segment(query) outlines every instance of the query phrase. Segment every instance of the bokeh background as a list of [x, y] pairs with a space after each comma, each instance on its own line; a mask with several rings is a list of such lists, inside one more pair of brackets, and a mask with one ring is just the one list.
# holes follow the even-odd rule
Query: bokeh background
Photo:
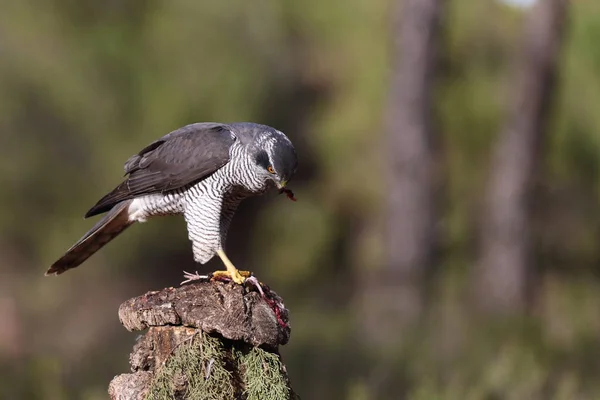
[[81, 217], [95, 201], [121, 181], [123, 161], [150, 142], [179, 126], [198, 121], [254, 121], [274, 126], [290, 135], [300, 155], [299, 173], [290, 185], [299, 200], [295, 204], [276, 194], [244, 202], [234, 220], [227, 247], [238, 267], [252, 270], [283, 297], [291, 311], [292, 339], [281, 351], [296, 391], [305, 399], [473, 399], [600, 399], [600, 3], [595, 0], [543, 0], [525, 2], [493, 0], [270, 0], [238, 1], [146, 0], [142, 1], [2, 0], [0, 18], [0, 399], [104, 399], [110, 378], [128, 370], [128, 354], [137, 336], [122, 329], [117, 317], [118, 304], [131, 297], [181, 282], [183, 270], [209, 271], [219, 267], [217, 260], [206, 266], [194, 266], [183, 218], [163, 218], [133, 227], [79, 268], [58, 277], [43, 277], [44, 270], [94, 223]]

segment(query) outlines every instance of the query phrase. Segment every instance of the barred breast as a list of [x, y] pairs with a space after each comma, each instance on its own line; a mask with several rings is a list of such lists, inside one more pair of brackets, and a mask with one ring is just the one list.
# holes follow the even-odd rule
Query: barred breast
[[148, 217], [170, 215], [183, 214], [187, 224], [188, 236], [192, 243], [195, 262], [206, 263], [224, 246], [231, 221], [240, 202], [247, 197], [263, 193], [269, 187], [262, 181], [257, 179], [253, 171], [254, 166], [251, 159], [245, 151], [243, 147], [234, 145], [231, 150], [231, 158], [230, 162], [210, 176], [199, 182], [188, 187], [179, 189], [165, 194], [158, 193], [134, 199], [129, 209], [130, 221], [144, 222]]

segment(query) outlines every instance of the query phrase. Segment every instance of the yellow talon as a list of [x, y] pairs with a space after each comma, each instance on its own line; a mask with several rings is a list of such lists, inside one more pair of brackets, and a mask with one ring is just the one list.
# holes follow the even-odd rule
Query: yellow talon
[[222, 270], [218, 271], [214, 271], [211, 275], [213, 279], [225, 278], [230, 279], [236, 283], [240, 285], [244, 283], [246, 279], [252, 275], [250, 271], [242, 271], [236, 270], [233, 274], [226, 270]]
[[226, 255], [223, 250], [218, 250], [217, 253], [225, 265], [227, 269], [226, 271], [216, 271], [212, 274], [213, 278], [218, 277], [224, 277], [228, 278], [232, 280], [236, 283], [241, 285], [244, 283], [245, 279], [251, 276], [251, 272], [247, 271], [239, 271], [233, 264]]

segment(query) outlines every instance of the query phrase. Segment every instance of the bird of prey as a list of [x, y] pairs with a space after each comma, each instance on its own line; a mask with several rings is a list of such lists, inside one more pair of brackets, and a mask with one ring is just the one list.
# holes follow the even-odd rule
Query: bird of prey
[[294, 146], [285, 134], [269, 126], [252, 123], [242, 122], [238, 123], [194, 123], [176, 130], [153, 142], [127, 160], [124, 167], [126, 177], [124, 181], [97, 202], [86, 214], [85, 218], [107, 212], [103, 218], [47, 270], [46, 275], [62, 273], [81, 264], [107, 243], [135, 222], [144, 222], [148, 217], [183, 214], [187, 224], [188, 234], [193, 246], [194, 261], [203, 264], [218, 255], [226, 267], [226, 271], [218, 271], [212, 275], [226, 277], [241, 285], [248, 274], [241, 274], [226, 255], [224, 247], [229, 226], [235, 211], [242, 200], [251, 196], [263, 194], [271, 188], [277, 188], [293, 200], [293, 195], [285, 186], [295, 173], [297, 166], [297, 156]]

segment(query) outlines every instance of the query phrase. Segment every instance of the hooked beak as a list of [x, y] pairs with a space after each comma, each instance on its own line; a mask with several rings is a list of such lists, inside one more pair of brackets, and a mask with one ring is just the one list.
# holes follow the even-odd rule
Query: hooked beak
[[285, 180], [281, 181], [276, 183], [277, 188], [281, 191], [280, 192], [284, 189], [287, 184], [287, 181]]

